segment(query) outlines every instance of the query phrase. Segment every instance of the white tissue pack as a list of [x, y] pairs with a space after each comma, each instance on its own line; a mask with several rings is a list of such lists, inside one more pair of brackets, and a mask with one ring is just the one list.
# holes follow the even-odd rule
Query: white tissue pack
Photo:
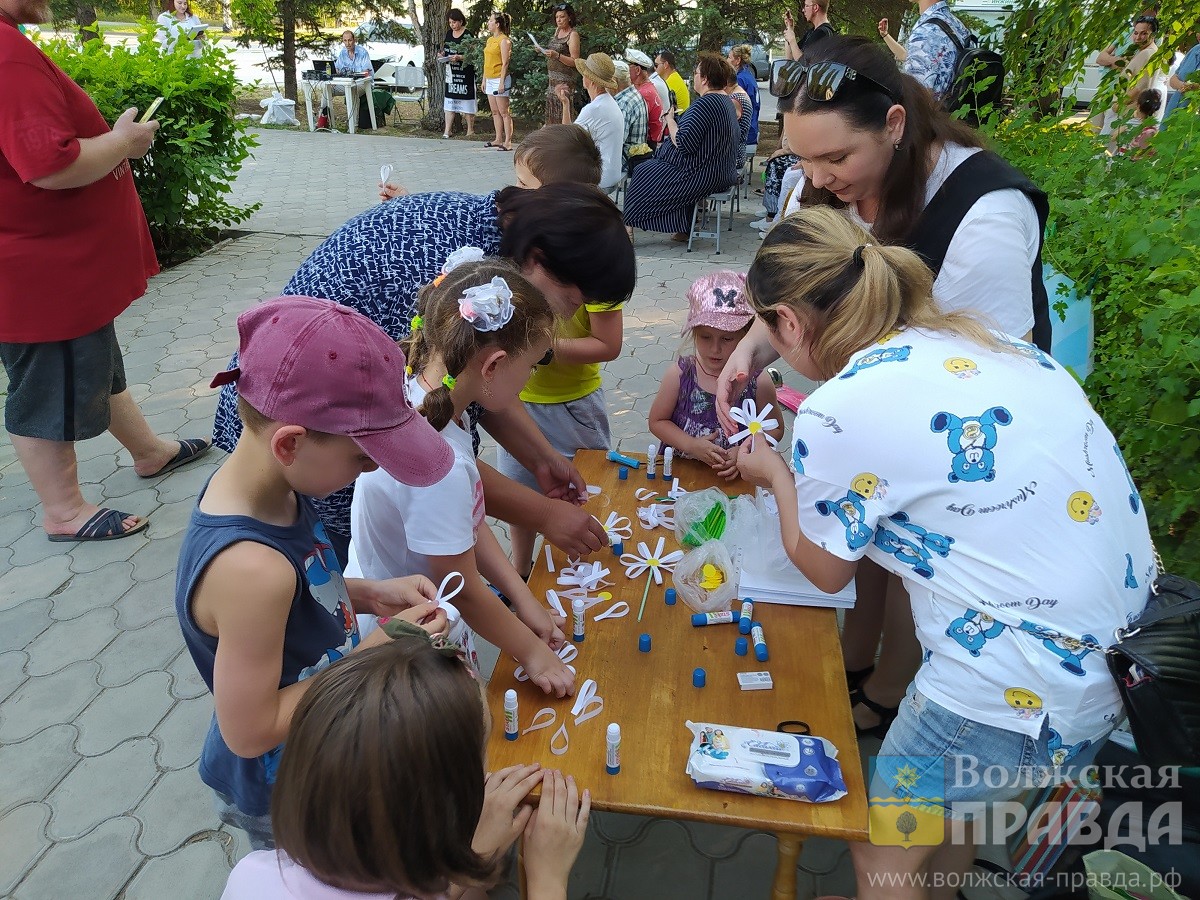
[[830, 802], [845, 796], [847, 792], [835, 746], [827, 740], [819, 737], [688, 721], [686, 725], [693, 735], [686, 772], [697, 785], [704, 788], [811, 802]]

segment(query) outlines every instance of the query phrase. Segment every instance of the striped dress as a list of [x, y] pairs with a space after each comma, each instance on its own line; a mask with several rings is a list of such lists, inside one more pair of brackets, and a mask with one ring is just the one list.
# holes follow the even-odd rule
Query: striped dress
[[695, 99], [680, 119], [675, 145], [665, 133], [653, 158], [638, 165], [630, 179], [624, 205], [624, 219], [627, 225], [644, 230], [673, 233], [686, 232], [690, 227], [692, 211], [696, 201], [714, 192], [730, 188], [737, 180], [737, 161], [740, 130], [733, 102], [724, 93], [711, 91]]

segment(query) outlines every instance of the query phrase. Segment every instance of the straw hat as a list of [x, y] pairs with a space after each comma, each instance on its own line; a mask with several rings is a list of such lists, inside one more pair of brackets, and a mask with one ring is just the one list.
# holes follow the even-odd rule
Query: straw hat
[[576, 61], [576, 67], [584, 77], [600, 87], [610, 90], [616, 90], [617, 84], [614, 77], [615, 73], [615, 64], [609, 55], [605, 53], [592, 53], [585, 59]]

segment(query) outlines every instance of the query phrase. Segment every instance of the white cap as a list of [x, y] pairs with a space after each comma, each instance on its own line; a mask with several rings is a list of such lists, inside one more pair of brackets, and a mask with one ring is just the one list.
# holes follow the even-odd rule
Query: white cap
[[572, 601], [572, 611], [578, 613], [582, 613], [584, 609], [584, 600], [580, 598], [577, 598]]
[[504, 699], [504, 703], [506, 707], [516, 706], [517, 702], [517, 695], [515, 689], [509, 689], [505, 691]]
[[607, 738], [610, 740], [619, 739], [621, 733], [619, 723], [610, 723], [607, 727]]

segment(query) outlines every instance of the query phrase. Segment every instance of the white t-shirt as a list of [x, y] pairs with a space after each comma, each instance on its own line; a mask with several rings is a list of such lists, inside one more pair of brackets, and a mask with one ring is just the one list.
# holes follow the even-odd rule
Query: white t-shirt
[[251, 852], [236, 864], [230, 874], [221, 900], [312, 900], [404, 900], [392, 892], [355, 892], [332, 887], [320, 881], [280, 851], [261, 850]]
[[[441, 481], [429, 487], [421, 488], [401, 484], [380, 468], [357, 478], [351, 512], [351, 532], [347, 576], [380, 579], [415, 574], [433, 575], [429, 556], [455, 556], [475, 546], [475, 531], [484, 522], [484, 496], [470, 434], [461, 424], [452, 420], [441, 432], [454, 451], [454, 461], [450, 471]], [[426, 394], [415, 378], [410, 378], [407, 385], [408, 396], [414, 407], [418, 407]]]
[[670, 97], [670, 91], [665, 82], [656, 72], [650, 72], [648, 79], [659, 95], [664, 113], [671, 108]]
[[581, 109], [574, 123], [589, 132], [601, 153], [602, 161], [601, 189], [609, 189], [622, 178], [622, 155], [624, 135], [624, 116], [619, 106], [610, 94], [602, 93]]
[[800, 407], [795, 421], [793, 451], [801, 529], [809, 539], [838, 557], [857, 560], [865, 555], [904, 580], [925, 657], [915, 687], [934, 701], [966, 718], [1037, 737], [1046, 721], [1057, 762], [1105, 736], [1123, 711], [1103, 655], [1046, 635], [1045, 629], [1108, 646], [1115, 631], [1144, 610], [1155, 569], [1145, 512], [1113, 437], [1071, 375], [1030, 344], [1013, 342], [1019, 353], [995, 352], [954, 336], [904, 330], [854, 355], [839, 375], [819, 386]]
[[[951, 240], [940, 272], [934, 283], [933, 293], [942, 308], [949, 311], [971, 310], [984, 314], [998, 330], [1019, 338], [1029, 333], [1034, 325], [1030, 274], [1037, 254], [1040, 232], [1036, 210], [1027, 196], [1017, 189], [1005, 189], [984, 194], [967, 212]], [[925, 201], [927, 205], [949, 176], [960, 164], [980, 150], [951, 143], [945, 145], [927, 181]], [[784, 210], [785, 217], [801, 209], [802, 180]], [[871, 227], [851, 205], [847, 210], [852, 220], [870, 232]]]

